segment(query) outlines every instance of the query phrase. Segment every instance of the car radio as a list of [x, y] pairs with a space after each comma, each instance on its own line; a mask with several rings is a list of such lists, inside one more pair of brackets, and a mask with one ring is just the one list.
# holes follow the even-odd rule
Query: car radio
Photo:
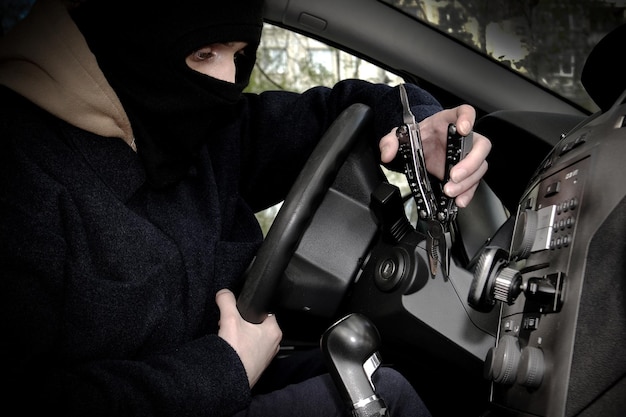
[[490, 349], [485, 360], [484, 376], [491, 380], [491, 401], [496, 416], [603, 416], [622, 415], [626, 406], [626, 151], [626, 108], [624, 94], [610, 110], [592, 117], [564, 136], [539, 167], [520, 200], [509, 247], [485, 246], [477, 262], [468, 300], [473, 307], [481, 311], [499, 308], [500, 317], [496, 346]]

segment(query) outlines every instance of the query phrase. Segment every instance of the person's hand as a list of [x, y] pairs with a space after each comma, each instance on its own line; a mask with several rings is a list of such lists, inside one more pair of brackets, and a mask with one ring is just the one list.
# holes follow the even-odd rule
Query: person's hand
[[239, 356], [245, 368], [251, 388], [255, 385], [263, 372], [277, 353], [279, 349], [279, 344], [282, 338], [282, 332], [277, 323], [275, 316], [269, 315], [261, 324], [255, 324], [248, 322], [242, 318], [236, 306], [236, 300], [233, 293], [225, 288], [216, 293], [216, 302], [220, 311], [220, 318], [218, 335], [232, 346]]
[[[466, 135], [472, 130], [476, 115], [474, 108], [468, 105], [462, 105], [455, 108], [443, 110], [419, 122], [420, 134], [424, 150], [424, 154], [427, 170], [441, 180], [444, 176], [447, 135], [448, 124], [452, 123], [456, 124], [458, 132], [462, 135]], [[460, 207], [466, 207], [473, 197], [480, 180], [487, 171], [487, 163], [486, 158], [491, 149], [491, 142], [481, 134], [474, 132], [472, 150], [466, 157], [453, 167], [450, 173], [450, 180], [444, 187], [444, 192], [451, 197], [455, 197], [455, 204]], [[388, 163], [394, 159], [399, 149], [399, 145], [394, 128], [391, 132], [384, 136], [379, 143], [382, 163]]]

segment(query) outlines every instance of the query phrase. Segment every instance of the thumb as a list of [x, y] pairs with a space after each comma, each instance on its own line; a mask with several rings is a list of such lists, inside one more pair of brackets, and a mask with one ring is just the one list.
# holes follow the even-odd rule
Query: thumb
[[222, 313], [231, 309], [235, 307], [236, 303], [235, 297], [231, 290], [225, 289], [221, 289], [216, 293], [215, 300], [218, 307]]

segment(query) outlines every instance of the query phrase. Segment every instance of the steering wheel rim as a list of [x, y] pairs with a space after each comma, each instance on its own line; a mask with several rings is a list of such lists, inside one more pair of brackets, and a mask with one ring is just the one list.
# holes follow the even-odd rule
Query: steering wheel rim
[[282, 206], [267, 234], [253, 262], [245, 274], [243, 287], [237, 301], [237, 306], [243, 318], [252, 323], [261, 323], [270, 311], [271, 301], [280, 283], [281, 278], [307, 227], [356, 141], [360, 137], [371, 118], [371, 109], [366, 105], [358, 103], [350, 106], [338, 116], [325, 133], [313, 151], [286, 197]]

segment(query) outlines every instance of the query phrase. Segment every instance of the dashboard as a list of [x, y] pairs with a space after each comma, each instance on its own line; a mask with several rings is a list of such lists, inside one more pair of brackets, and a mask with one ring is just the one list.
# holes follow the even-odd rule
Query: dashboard
[[623, 95], [608, 111], [594, 116], [565, 135], [539, 166], [519, 202], [514, 227], [507, 246], [486, 246], [478, 260], [469, 297], [470, 304], [479, 311], [499, 310], [499, 322], [495, 346], [490, 349], [485, 359], [484, 376], [491, 381], [490, 401], [498, 415], [525, 416], [604, 416], [621, 415], [626, 405], [626, 357], [623, 352], [626, 341], [626, 250], [626, 170], [624, 158], [626, 154], [626, 101]]

